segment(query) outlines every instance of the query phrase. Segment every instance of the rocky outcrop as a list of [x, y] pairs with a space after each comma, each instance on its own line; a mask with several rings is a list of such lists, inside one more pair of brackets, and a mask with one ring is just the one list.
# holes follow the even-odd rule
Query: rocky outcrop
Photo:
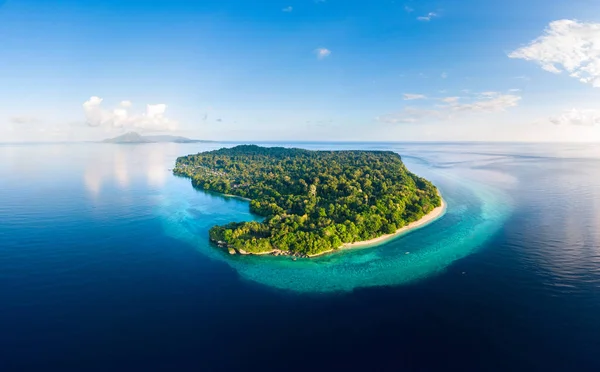
[[210, 239], [215, 244], [220, 248], [227, 249], [229, 254], [233, 255], [237, 254], [246, 255], [262, 255], [285, 256], [289, 256], [293, 259], [302, 258], [309, 258], [308, 254], [299, 253], [295, 253], [278, 249], [274, 249], [269, 252], [264, 252], [258, 253], [248, 252], [243, 249], [237, 249], [230, 245], [225, 241]]

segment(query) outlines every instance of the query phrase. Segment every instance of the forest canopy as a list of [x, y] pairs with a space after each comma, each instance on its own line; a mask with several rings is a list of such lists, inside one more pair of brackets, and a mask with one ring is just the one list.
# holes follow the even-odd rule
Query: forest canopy
[[336, 249], [344, 244], [367, 240], [391, 233], [418, 219], [442, 204], [435, 185], [408, 171], [398, 154], [390, 151], [314, 151], [292, 148], [273, 147], [269, 148], [252, 145], [241, 145], [177, 158], [173, 172], [177, 175], [190, 177], [195, 188], [249, 198], [251, 212], [266, 218], [261, 222], [235, 222], [225, 225], [212, 227], [209, 233], [211, 241], [239, 252], [261, 254], [272, 252], [309, 256]]

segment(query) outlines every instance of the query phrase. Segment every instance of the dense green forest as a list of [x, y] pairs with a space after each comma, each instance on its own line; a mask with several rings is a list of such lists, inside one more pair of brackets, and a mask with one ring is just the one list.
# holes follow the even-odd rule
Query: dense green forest
[[338, 248], [343, 244], [367, 240], [393, 232], [409, 223], [417, 220], [442, 203], [435, 186], [428, 181], [408, 171], [397, 153], [386, 151], [314, 151], [278, 147], [268, 148], [251, 145], [233, 147], [177, 158], [174, 174], [191, 178], [193, 186], [200, 189], [249, 198], [251, 211], [266, 218], [261, 222], [235, 222], [222, 226], [214, 226], [210, 231], [210, 239], [223, 247], [232, 248], [241, 253], [262, 253], [271, 252], [300, 255], [312, 255]]

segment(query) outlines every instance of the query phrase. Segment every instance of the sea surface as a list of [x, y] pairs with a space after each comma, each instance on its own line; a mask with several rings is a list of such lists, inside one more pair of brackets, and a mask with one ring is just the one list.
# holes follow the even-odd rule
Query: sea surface
[[53, 144], [0, 144], [0, 371], [153, 371], [280, 371], [303, 370], [428, 371], [432, 370], [491, 371], [600, 371], [600, 144], [387, 143], [267, 143], [262, 145], [325, 149], [391, 150], [399, 153], [410, 170], [436, 183], [448, 205], [445, 215], [426, 226], [375, 247], [347, 250], [316, 258], [293, 261], [288, 257], [231, 256], [208, 243], [208, 229], [215, 224], [254, 219], [245, 201], [193, 189], [189, 180], [171, 175], [176, 157], [237, 144], [227, 143], [121, 145], [93, 143]]

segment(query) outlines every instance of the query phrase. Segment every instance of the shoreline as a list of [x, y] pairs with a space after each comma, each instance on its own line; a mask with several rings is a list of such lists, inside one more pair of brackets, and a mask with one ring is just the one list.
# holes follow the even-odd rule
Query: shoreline
[[[443, 216], [447, 209], [447, 204], [440, 193], [441, 205], [437, 207], [417, 221], [414, 221], [390, 234], [386, 234], [369, 240], [350, 243], [345, 243], [336, 249], [333, 249], [310, 255], [305, 255], [304, 257], [312, 258], [339, 251], [356, 248], [365, 247], [371, 247], [379, 245], [403, 235], [409, 232], [425, 226], [433, 222]], [[257, 256], [272, 255], [276, 256], [283, 255], [289, 255], [279, 250], [275, 250], [264, 252], [253, 253], [233, 248], [228, 248], [234, 250], [236, 254], [245, 255], [259, 255]], [[234, 195], [231, 196], [235, 197], [245, 199]], [[293, 254], [289, 256], [296, 257]], [[218, 244], [222, 242], [214, 242]]]
[[238, 199], [250, 202], [252, 200], [250, 199], [245, 197], [237, 196], [239, 195], [225, 194], [220, 194], [227, 197], [232, 198]]
[[336, 249], [333, 249], [315, 254], [309, 255], [307, 256], [311, 258], [338, 251], [349, 249], [364, 247], [373, 247], [394, 239], [407, 233], [430, 224], [444, 215], [447, 208], [447, 204], [440, 194], [441, 201], [441, 205], [437, 207], [417, 221], [414, 221], [390, 234], [386, 234], [369, 240], [350, 243], [345, 243]]

